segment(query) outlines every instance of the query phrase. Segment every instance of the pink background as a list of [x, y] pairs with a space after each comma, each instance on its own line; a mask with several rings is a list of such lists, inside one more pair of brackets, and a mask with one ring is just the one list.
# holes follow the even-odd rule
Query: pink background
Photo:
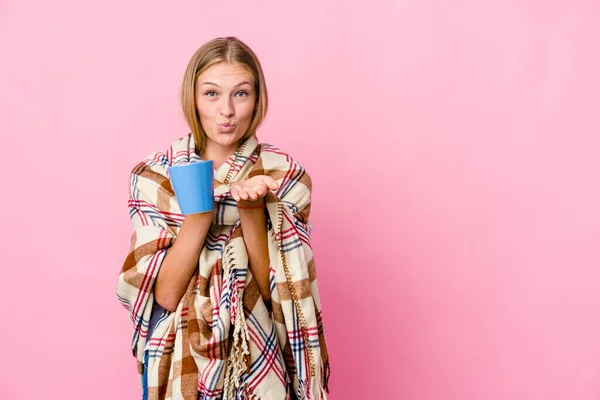
[[199, 45], [217, 36], [236, 35], [256, 50], [263, 64], [271, 96], [271, 108], [259, 138], [291, 152], [311, 172], [314, 182], [313, 236], [332, 363], [331, 399], [475, 400], [600, 399], [600, 137], [600, 3], [592, 1], [463, 1], [397, 0], [358, 6], [346, 1], [104, 1], [100, 2], [3, 0], [0, 4], [0, 126], [2, 158], [1, 317], [0, 399], [135, 399], [140, 397], [130, 345], [130, 323], [115, 294], [116, 279], [129, 245], [130, 229], [126, 203], [129, 171], [136, 162], [188, 132], [176, 99], [186, 63]]

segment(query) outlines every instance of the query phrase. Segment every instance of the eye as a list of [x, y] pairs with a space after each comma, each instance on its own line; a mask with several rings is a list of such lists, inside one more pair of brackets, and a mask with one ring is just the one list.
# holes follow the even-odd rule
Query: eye
[[205, 95], [209, 97], [214, 97], [215, 94], [216, 96], [216, 92], [212, 90], [205, 92]]
[[[244, 97], [248, 95], [249, 94], [245, 91], [240, 91], [236, 93], [236, 96], [240, 97]], [[242, 94], [244, 95], [242, 96], [237, 96], [241, 94]]]

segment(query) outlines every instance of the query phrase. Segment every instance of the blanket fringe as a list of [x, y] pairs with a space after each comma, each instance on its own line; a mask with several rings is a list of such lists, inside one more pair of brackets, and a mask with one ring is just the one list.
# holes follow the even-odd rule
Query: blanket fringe
[[224, 400], [237, 399], [236, 394], [243, 390], [241, 377], [246, 371], [247, 367], [247, 363], [250, 353], [248, 344], [250, 339], [248, 329], [246, 323], [241, 299], [237, 303], [237, 310], [234, 323], [234, 329], [231, 350], [227, 360], [224, 385], [225, 387]]
[[308, 390], [310, 394], [309, 400], [327, 400], [327, 396], [325, 388], [326, 384], [325, 381], [327, 380], [325, 376], [327, 372], [327, 366], [324, 366], [320, 357], [319, 358], [319, 362], [316, 363], [315, 368], [315, 374], [309, 378], [309, 386]]

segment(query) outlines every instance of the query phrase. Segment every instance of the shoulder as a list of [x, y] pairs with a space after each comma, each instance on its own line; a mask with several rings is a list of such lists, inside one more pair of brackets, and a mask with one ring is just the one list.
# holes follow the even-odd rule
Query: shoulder
[[190, 133], [182, 137], [179, 137], [172, 142], [170, 146], [163, 150], [152, 152], [137, 162], [131, 170], [131, 174], [139, 174], [145, 171], [166, 172], [167, 167], [177, 164], [183, 161], [187, 161], [195, 155], [195, 146], [192, 134]]
[[307, 174], [306, 168], [300, 163], [288, 152], [268, 143], [260, 143], [260, 156], [266, 169], [275, 169], [295, 171], [301, 171]]
[[131, 168], [129, 176], [129, 182], [130, 192], [133, 197], [138, 197], [140, 191], [155, 192], [165, 192], [172, 195], [172, 190], [168, 174], [168, 167], [188, 160], [196, 156], [193, 138], [191, 133], [173, 141], [169, 147], [164, 150], [152, 152], [138, 162]]
[[290, 153], [280, 148], [267, 143], [261, 143], [260, 148], [260, 160], [265, 174], [272, 176], [277, 180], [282, 180], [282, 186], [294, 186], [303, 187], [309, 191], [312, 189], [312, 181], [310, 175], [304, 166], [297, 161]]

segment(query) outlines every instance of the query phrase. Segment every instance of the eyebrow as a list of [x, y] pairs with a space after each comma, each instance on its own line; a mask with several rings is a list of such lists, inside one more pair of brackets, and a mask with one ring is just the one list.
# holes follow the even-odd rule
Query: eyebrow
[[[234, 86], [234, 88], [237, 87], [241, 86], [245, 84], [251, 85], [250, 84], [250, 82], [246, 81], [239, 83], [238, 84]], [[221, 87], [215, 83], [209, 82], [205, 82], [201, 84], [204, 85], [213, 85], [217, 87]]]

